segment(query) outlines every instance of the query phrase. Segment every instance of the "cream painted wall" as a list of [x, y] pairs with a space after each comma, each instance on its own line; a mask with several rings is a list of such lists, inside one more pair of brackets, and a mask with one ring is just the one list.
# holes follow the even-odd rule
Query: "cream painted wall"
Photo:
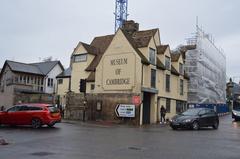
[[[72, 63], [72, 67], [71, 84], [71, 90], [76, 93], [79, 93], [79, 89], [80, 79], [85, 79], [89, 77], [90, 72], [86, 72], [85, 70], [90, 64], [94, 58], [95, 56], [91, 54], [87, 54], [87, 61], [85, 62], [74, 62]], [[84, 47], [80, 44], [75, 50], [73, 54], [74, 55], [82, 54], [86, 54], [87, 52]]]
[[87, 82], [86, 87], [86, 93], [94, 93], [95, 88], [93, 90], [91, 89], [91, 85], [94, 85], [94, 88], [95, 86], [95, 82]]
[[65, 95], [69, 90], [69, 82], [70, 78], [59, 78], [56, 80], [62, 79], [63, 81], [63, 83], [62, 84], [58, 84], [57, 89], [57, 95]]
[[[106, 51], [101, 59], [101, 60], [96, 69], [96, 75], [95, 79], [96, 83], [95, 88], [95, 93], [120, 93], [133, 92], [140, 93], [141, 91], [141, 78], [142, 66], [140, 57], [137, 54], [133, 48], [129, 43], [124, 35], [120, 29], [119, 29], [113, 39], [110, 45]], [[108, 63], [110, 59], [111, 60], [117, 59], [121, 59], [123, 58], [127, 58], [128, 60], [127, 64], [119, 65], [119, 70], [120, 68], [123, 72], [119, 75], [119, 78], [123, 77], [125, 78], [129, 78], [134, 81], [134, 82], [129, 85], [125, 85], [117, 86], [117, 84], [115, 90], [113, 86], [109, 86], [109, 88], [106, 84], [106, 79], [111, 78], [113, 75], [115, 79], [117, 76], [114, 71], [114, 70], [118, 68], [118, 66], [113, 66], [105, 64]], [[114, 67], [112, 68], [107, 69], [107, 65], [109, 67]], [[130, 75], [127, 71], [131, 71]], [[131, 90], [130, 88], [129, 86], [131, 86]]]

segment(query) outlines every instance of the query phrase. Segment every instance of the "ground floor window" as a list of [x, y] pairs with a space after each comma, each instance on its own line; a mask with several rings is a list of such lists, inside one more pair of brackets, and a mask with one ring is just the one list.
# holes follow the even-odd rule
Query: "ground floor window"
[[186, 109], [187, 111], [187, 106], [186, 102], [182, 101], [176, 101], [176, 113], [181, 113], [185, 111]]
[[171, 101], [172, 100], [167, 98], [166, 101], [166, 112], [169, 113], [170, 113]]

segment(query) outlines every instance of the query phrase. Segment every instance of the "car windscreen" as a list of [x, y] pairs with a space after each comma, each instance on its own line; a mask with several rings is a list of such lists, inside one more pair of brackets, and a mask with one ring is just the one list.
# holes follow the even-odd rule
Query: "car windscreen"
[[56, 107], [51, 105], [52, 106], [48, 106], [49, 111], [52, 113], [58, 113], [59, 111], [60, 110]]
[[189, 116], [194, 116], [199, 114], [197, 113], [199, 113], [201, 109], [188, 109], [188, 110], [182, 113], [182, 115]]

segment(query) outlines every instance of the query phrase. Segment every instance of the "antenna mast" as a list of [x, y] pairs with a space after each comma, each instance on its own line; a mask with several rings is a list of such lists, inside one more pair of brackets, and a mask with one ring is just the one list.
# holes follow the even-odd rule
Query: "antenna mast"
[[116, 0], [115, 5], [115, 14], [114, 12], [115, 16], [115, 33], [119, 27], [121, 28], [125, 20], [126, 22], [128, 14], [127, 11], [128, 13], [128, 0]]

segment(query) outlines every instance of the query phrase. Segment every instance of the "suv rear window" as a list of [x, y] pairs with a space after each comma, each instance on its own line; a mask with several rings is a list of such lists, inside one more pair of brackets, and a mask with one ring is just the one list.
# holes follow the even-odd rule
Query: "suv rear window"
[[49, 111], [52, 113], [59, 113], [59, 109], [57, 107], [50, 105], [52, 106], [48, 106]]

